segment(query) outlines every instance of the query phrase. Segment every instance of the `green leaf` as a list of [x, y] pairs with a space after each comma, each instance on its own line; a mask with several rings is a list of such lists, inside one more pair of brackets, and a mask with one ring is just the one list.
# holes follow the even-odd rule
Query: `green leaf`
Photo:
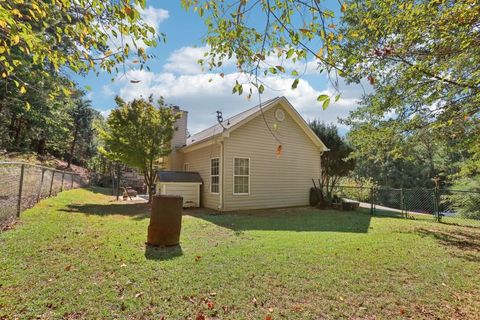
[[321, 102], [327, 99], [329, 99], [329, 95], [323, 94], [321, 96], [320, 94], [317, 98], [317, 101]]
[[295, 81], [293, 82], [291, 87], [292, 89], [293, 90], [297, 88], [299, 81], [298, 77], [297, 79], [293, 80]]
[[291, 75], [294, 76], [298, 76], [299, 75], [297, 71], [296, 70], [292, 70]]
[[340, 99], [341, 95], [339, 94], [335, 96], [335, 102], [336, 102]]
[[322, 105], [323, 110], [326, 110], [328, 107], [330, 103], [330, 98], [329, 98], [325, 100], [324, 101]]
[[293, 49], [289, 49], [286, 54], [286, 58], [289, 59], [291, 58], [294, 53], [294, 49], [292, 48]]
[[86, 85], [84, 88], [86, 89], [84, 90], [91, 91], [92, 89], [93, 88], [89, 85]]
[[259, 93], [262, 94], [264, 91], [264, 87], [262, 83], [258, 88]]

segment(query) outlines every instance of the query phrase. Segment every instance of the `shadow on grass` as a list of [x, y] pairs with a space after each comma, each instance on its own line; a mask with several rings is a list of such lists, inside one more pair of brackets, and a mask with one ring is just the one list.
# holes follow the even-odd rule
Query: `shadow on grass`
[[150, 205], [146, 203], [112, 203], [108, 204], [73, 204], [69, 205], [61, 211], [68, 212], [81, 213], [89, 215], [107, 216], [110, 215], [123, 215], [131, 217], [139, 220], [149, 218], [150, 214]]
[[87, 190], [91, 191], [93, 193], [97, 193], [109, 196], [115, 195], [112, 190], [112, 188], [101, 187], [97, 186], [92, 186], [87, 188]]
[[432, 237], [442, 245], [450, 249], [457, 249], [449, 253], [454, 256], [462, 259], [474, 262], [480, 262], [480, 233], [477, 229], [471, 228], [467, 228], [460, 230], [456, 229], [454, 230], [443, 230], [422, 228], [417, 230], [418, 234], [423, 237]]
[[313, 208], [287, 208], [283, 209], [253, 210], [226, 213], [224, 214], [206, 213], [199, 210], [185, 211], [185, 213], [190, 215], [210, 222], [222, 227], [228, 228], [236, 232], [240, 232], [248, 230], [294, 231], [312, 231], [366, 233], [370, 226], [371, 216], [368, 210], [347, 211], [320, 210]]
[[182, 250], [181, 245], [174, 246], [170, 247], [156, 247], [148, 245], [145, 245], [145, 256], [147, 260], [156, 260], [161, 261], [170, 260], [183, 255], [183, 251]]

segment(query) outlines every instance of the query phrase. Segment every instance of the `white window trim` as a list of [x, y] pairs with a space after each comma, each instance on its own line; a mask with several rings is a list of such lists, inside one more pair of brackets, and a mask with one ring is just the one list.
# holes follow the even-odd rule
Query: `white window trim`
[[183, 171], [186, 172], [190, 171], [190, 163], [186, 162], [188, 163], [184, 163], [183, 166]]
[[[217, 176], [218, 178], [218, 189], [220, 192], [220, 158], [218, 157], [213, 157], [215, 158], [210, 158], [210, 183], [209, 190], [211, 194], [217, 195], [220, 193], [218, 192], [212, 192], [212, 185], [213, 187], [212, 178], [213, 176]], [[213, 160], [216, 159], [218, 160], [218, 175], [212, 175], [212, 160]]]
[[[250, 187], [251, 181], [251, 161], [249, 157], [234, 157], [233, 160], [233, 168], [232, 175], [233, 173], [232, 185], [232, 189], [233, 195], [243, 196], [247, 196], [250, 195], [251, 185]], [[235, 193], [235, 178], [236, 176], [243, 177], [248, 177], [248, 193]], [[235, 159], [248, 159], [248, 175], [235, 175]]]

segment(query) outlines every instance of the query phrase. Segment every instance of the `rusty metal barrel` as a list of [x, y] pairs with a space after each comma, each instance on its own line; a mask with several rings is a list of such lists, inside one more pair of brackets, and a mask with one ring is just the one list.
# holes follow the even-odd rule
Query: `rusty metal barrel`
[[182, 214], [183, 197], [170, 195], [157, 195], [152, 197], [152, 204], [150, 222], [148, 229], [147, 244], [154, 246], [173, 246], [179, 244], [181, 228]]

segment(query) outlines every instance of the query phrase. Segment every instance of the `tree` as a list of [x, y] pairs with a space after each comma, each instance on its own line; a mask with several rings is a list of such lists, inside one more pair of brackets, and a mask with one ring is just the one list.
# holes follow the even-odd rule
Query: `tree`
[[[204, 58], [199, 61], [202, 65], [212, 68], [221, 67], [226, 60], [235, 58], [238, 71], [252, 75], [252, 83], [259, 93], [263, 93], [264, 87], [258, 75], [290, 73], [296, 79], [292, 81], [292, 89], [296, 88], [303, 70], [287, 70], [288, 62], [309, 61], [313, 59], [318, 62], [319, 74], [324, 70], [331, 74], [332, 85], [337, 88], [336, 74], [339, 68], [332, 56], [336, 48], [333, 43], [335, 39], [341, 40], [343, 36], [336, 31], [335, 12], [322, 6], [319, 0], [273, 0], [247, 1], [223, 0], [217, 1], [203, 0], [181, 0], [184, 7], [195, 11], [204, 19], [209, 31], [204, 39], [210, 49]], [[331, 97], [321, 94], [318, 99], [326, 109], [330, 102]], [[243, 94], [242, 84], [237, 82], [234, 88], [233, 93]], [[278, 58], [278, 63], [271, 64], [271, 58]], [[346, 7], [342, 3], [340, 11], [345, 11]], [[251, 88], [248, 96], [252, 94]]]
[[[70, 117], [68, 111], [72, 105], [72, 96], [61, 93], [54, 99], [50, 99], [49, 95], [55, 87], [65, 84], [67, 80], [59, 76], [43, 78], [39, 73], [35, 72], [35, 68], [26, 68], [20, 72], [23, 77], [36, 84], [36, 89], [22, 94], [19, 88], [11, 87], [7, 90], [0, 90], [0, 146], [10, 151], [26, 151], [33, 150], [42, 155], [48, 152], [64, 155], [65, 142], [68, 138]], [[8, 87], [8, 80], [0, 78], [0, 87]]]
[[[146, 0], [128, 0], [112, 1], [90, 0], [54, 0], [50, 1], [36, 0], [4, 0], [0, 6], [0, 77], [7, 80], [10, 86], [14, 85], [24, 94], [29, 87], [34, 87], [35, 83], [29, 82], [19, 74], [18, 70], [27, 67], [35, 67], [43, 77], [49, 77], [67, 69], [76, 73], [82, 74], [91, 71], [105, 70], [109, 72], [118, 71], [133, 56], [133, 62], [143, 65], [148, 57], [143, 46], [137, 44], [142, 43], [148, 46], [155, 46], [157, 34], [154, 28], [146, 24], [141, 18], [140, 11], [146, 4]], [[66, 93], [73, 83], [69, 82], [70, 86], [61, 87]]]
[[337, 127], [332, 124], [328, 125], [317, 120], [315, 120], [309, 123], [310, 127], [321, 140], [328, 146], [330, 150], [323, 153], [321, 157], [321, 165], [322, 169], [321, 180], [321, 190], [325, 190], [327, 199], [331, 199], [335, 187], [338, 183], [341, 177], [347, 176], [355, 167], [355, 161], [349, 157], [352, 151], [344, 139], [339, 135]]
[[103, 154], [107, 155], [109, 159], [122, 162], [127, 165], [138, 169], [143, 173], [145, 181], [149, 191], [149, 201], [151, 201], [152, 193], [152, 187], [154, 183], [156, 173], [154, 165], [160, 158], [168, 155], [171, 151], [171, 147], [170, 143], [174, 132], [174, 124], [178, 116], [171, 108], [165, 106], [162, 100], [159, 101], [160, 107], [154, 107], [152, 96], [148, 100], [142, 99], [136, 99], [128, 103], [116, 96], [117, 109], [112, 110], [107, 120], [105, 129], [100, 129], [100, 135], [103, 140], [105, 146], [100, 150]]
[[[410, 2], [399, 0], [349, 0], [339, 3], [337, 10], [328, 9], [327, 1], [311, 0], [262, 0], [253, 2], [226, 0], [215, 1], [181, 0], [187, 9], [193, 8], [204, 19], [209, 31], [204, 39], [210, 48], [205, 58], [200, 61], [212, 68], [220, 67], [225, 60], [236, 57], [238, 70], [257, 76], [258, 71], [275, 74], [286, 72], [287, 63], [305, 59], [318, 61], [320, 72], [324, 70], [331, 76], [332, 83], [338, 90], [336, 76], [346, 77], [350, 81], [357, 82], [367, 77], [373, 85], [384, 86], [388, 93], [393, 94], [398, 102], [406, 101], [406, 116], [430, 110], [425, 115], [445, 123], [453, 120], [457, 122], [478, 112], [480, 83], [479, 20], [477, 0], [445, 0], [433, 1], [425, 0]], [[326, 108], [332, 98], [321, 94], [318, 98]], [[279, 56], [278, 65], [268, 65], [270, 56]], [[385, 111], [396, 111], [390, 102]], [[291, 76], [299, 76], [296, 70]], [[335, 11], [343, 13], [336, 17]], [[413, 101], [421, 102], [412, 106]]]
[[75, 150], [82, 146], [81, 154], [85, 157], [93, 156], [94, 150], [94, 137], [95, 133], [94, 124], [94, 120], [99, 117], [99, 112], [95, 110], [91, 107], [91, 100], [86, 100], [81, 97], [76, 99], [72, 108], [69, 112], [72, 119], [72, 126], [71, 131], [72, 133], [69, 151], [67, 155], [67, 168], [69, 168], [75, 156]]
[[444, 0], [440, 1], [421, 1], [409, 2], [394, 0], [386, 1], [349, 1], [339, 29], [345, 36], [342, 42], [338, 42], [337, 61], [343, 64], [343, 70], [348, 80], [357, 82], [365, 77], [376, 87], [373, 96], [381, 103], [370, 103], [370, 112], [404, 121], [411, 128], [430, 126], [449, 126], [478, 118], [480, 95], [480, 50], [478, 45], [480, 21], [476, 1], [467, 0], [457, 1]]

